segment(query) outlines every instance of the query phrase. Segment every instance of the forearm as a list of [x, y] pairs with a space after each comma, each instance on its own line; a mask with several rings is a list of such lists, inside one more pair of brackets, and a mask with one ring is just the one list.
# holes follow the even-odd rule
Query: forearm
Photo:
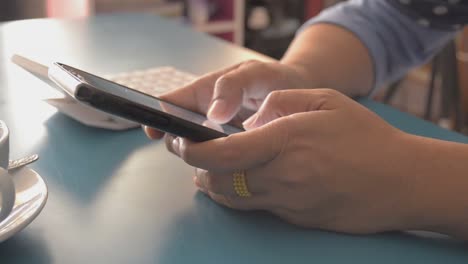
[[412, 178], [411, 183], [411, 190], [410, 198], [407, 204], [402, 206], [408, 208], [407, 215], [409, 216], [405, 221], [404, 229], [415, 229], [433, 231], [442, 233], [468, 240], [468, 145], [414, 136], [407, 135], [405, 141], [401, 144], [408, 146], [406, 156], [410, 158], [402, 162], [401, 168], [407, 176]]
[[336, 5], [324, 11], [304, 24], [282, 61], [297, 67], [303, 71], [309, 79], [309, 87], [322, 87], [333, 88], [349, 95], [367, 95], [373, 89], [399, 79], [411, 68], [427, 61], [449, 41], [456, 33], [452, 30], [437, 30], [418, 25], [417, 20], [406, 15], [387, 0], [349, 0]]
[[297, 36], [280, 62], [294, 67], [299, 70], [306, 80], [309, 87], [332, 88], [337, 90], [350, 96], [363, 95], [367, 95], [371, 89], [374, 81], [373, 67], [371, 58], [367, 49], [359, 39], [352, 33], [347, 30], [335, 25], [325, 23], [313, 25], [307, 28]]

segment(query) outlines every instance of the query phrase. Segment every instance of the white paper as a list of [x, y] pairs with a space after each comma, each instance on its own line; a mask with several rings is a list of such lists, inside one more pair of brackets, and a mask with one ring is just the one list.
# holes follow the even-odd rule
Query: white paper
[[136, 123], [98, 110], [79, 102], [64, 92], [52, 81], [48, 77], [48, 67], [37, 62], [17, 54], [11, 57], [12, 62], [24, 69], [48, 84], [53, 88], [60, 91], [63, 95], [63, 97], [45, 99], [46, 102], [58, 109], [58, 111], [83, 124], [89, 126], [113, 130], [124, 130], [141, 126]]

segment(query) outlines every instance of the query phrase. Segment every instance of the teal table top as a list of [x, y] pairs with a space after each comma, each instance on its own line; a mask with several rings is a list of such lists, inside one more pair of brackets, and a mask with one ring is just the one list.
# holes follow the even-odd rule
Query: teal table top
[[[127, 14], [72, 20], [31, 20], [0, 24], [0, 118], [10, 126], [12, 158], [38, 152], [40, 160], [30, 166], [44, 178], [49, 188], [49, 199], [43, 211], [33, 223], [12, 238], [0, 244], [0, 263], [259, 263], [468, 263], [468, 248], [462, 242], [435, 234], [398, 232], [366, 236], [353, 236], [298, 228], [283, 222], [268, 214], [257, 212], [240, 212], [220, 207], [195, 190], [191, 178], [193, 169], [167, 152], [163, 143], [149, 141], [139, 129], [122, 132], [114, 132], [85, 126], [61, 114], [41, 100], [56, 93], [8, 61], [12, 53], [20, 53], [46, 63], [56, 60], [100, 74], [112, 73], [157, 66], [173, 66], [192, 73], [200, 74], [252, 58], [265, 59], [261, 55], [232, 45], [154, 16]], [[408, 132], [443, 139], [468, 143], [468, 138], [439, 128], [434, 125], [370, 100], [359, 101], [394, 125]]]

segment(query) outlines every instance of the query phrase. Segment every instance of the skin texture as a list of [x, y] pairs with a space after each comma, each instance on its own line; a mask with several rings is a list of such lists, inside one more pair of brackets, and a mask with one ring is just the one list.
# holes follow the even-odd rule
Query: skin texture
[[[405, 133], [393, 127], [376, 115], [346, 96], [367, 94], [373, 83], [372, 64], [365, 48], [351, 33], [331, 25], [315, 25], [298, 36], [281, 62], [268, 63], [249, 61], [204, 76], [187, 86], [161, 97], [188, 109], [204, 114], [217, 123], [229, 123], [244, 127], [247, 131], [223, 138], [197, 143], [167, 135], [166, 141], [167, 148], [195, 168], [194, 184], [215, 201], [229, 207], [242, 210], [267, 210], [295, 225], [356, 234], [365, 234], [385, 231], [418, 229], [440, 232], [468, 240], [468, 198], [466, 194], [468, 149], [466, 145], [419, 137]], [[248, 187], [253, 196], [249, 198], [238, 197], [233, 190], [232, 175], [236, 170], [245, 170]], [[161, 138], [163, 133], [144, 127], [149, 138]]]

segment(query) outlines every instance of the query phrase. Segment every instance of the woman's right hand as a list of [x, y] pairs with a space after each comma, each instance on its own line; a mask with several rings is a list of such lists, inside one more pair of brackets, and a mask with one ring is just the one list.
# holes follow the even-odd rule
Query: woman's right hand
[[[163, 94], [160, 98], [190, 110], [206, 115], [212, 121], [219, 124], [230, 123], [238, 127], [242, 127], [242, 122], [256, 112], [269, 93], [275, 90], [280, 90], [309, 87], [306, 80], [304, 71], [300, 68], [291, 66], [277, 62], [263, 62], [251, 60], [227, 68], [222, 70], [210, 73], [203, 76], [186, 86], [176, 90]], [[153, 139], [160, 139], [164, 134], [160, 131], [150, 128], [144, 127], [146, 134]]]

